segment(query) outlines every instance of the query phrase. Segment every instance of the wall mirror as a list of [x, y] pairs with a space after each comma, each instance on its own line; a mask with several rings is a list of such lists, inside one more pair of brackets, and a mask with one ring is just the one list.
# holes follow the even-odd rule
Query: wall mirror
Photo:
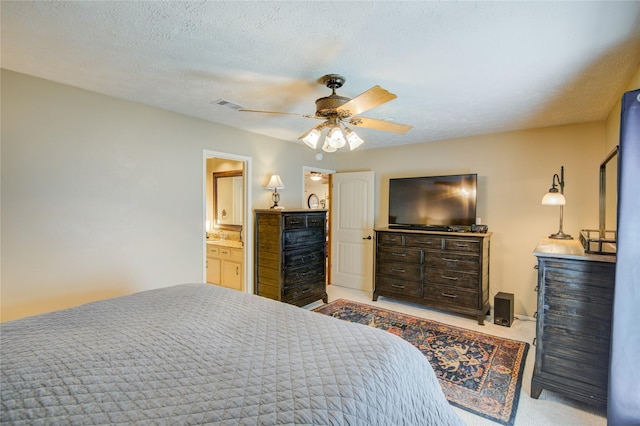
[[214, 226], [218, 229], [240, 231], [242, 230], [243, 206], [243, 174], [242, 170], [233, 170], [235, 171], [219, 172], [213, 173], [213, 192]]

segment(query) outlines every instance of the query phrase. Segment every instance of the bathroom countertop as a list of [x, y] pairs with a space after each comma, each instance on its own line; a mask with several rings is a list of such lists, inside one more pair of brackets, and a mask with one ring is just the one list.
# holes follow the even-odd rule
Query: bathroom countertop
[[208, 244], [227, 247], [232, 248], [243, 248], [243, 242], [234, 240], [217, 240], [219, 239], [213, 240], [210, 239], [205, 242]]

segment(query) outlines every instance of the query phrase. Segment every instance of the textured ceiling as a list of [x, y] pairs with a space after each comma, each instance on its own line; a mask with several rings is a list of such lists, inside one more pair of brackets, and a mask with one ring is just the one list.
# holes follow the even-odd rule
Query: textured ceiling
[[222, 98], [252, 109], [314, 114], [314, 100], [331, 92], [316, 81], [325, 74], [336, 73], [346, 76], [346, 83], [337, 93], [351, 98], [378, 84], [399, 97], [361, 115], [415, 126], [403, 135], [358, 128], [357, 132], [366, 140], [365, 149], [604, 119], [640, 64], [640, 2], [283, 2], [33, 1], [1, 1], [1, 64], [4, 68], [297, 143], [297, 137], [319, 122], [301, 117], [237, 112], [214, 103]]

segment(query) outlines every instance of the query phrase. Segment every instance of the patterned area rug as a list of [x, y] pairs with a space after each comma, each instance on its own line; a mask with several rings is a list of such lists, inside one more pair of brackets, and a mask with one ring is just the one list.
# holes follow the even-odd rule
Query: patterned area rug
[[448, 401], [452, 404], [473, 413], [505, 425], [513, 425], [518, 403], [525, 360], [529, 347], [528, 343], [497, 337], [367, 305], [340, 299], [315, 309], [314, 311], [348, 321], [368, 325], [388, 331], [411, 343], [423, 353], [434, 369]]

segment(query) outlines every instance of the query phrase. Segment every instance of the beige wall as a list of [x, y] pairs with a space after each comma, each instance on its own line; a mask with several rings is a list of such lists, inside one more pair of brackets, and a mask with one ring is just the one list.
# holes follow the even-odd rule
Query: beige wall
[[272, 173], [279, 173], [288, 188], [282, 192], [282, 204], [300, 206], [303, 189], [302, 166], [335, 169], [334, 159], [330, 155], [321, 161], [315, 160], [315, 153], [304, 146], [272, 139], [172, 113], [58, 84], [2, 69], [1, 236], [1, 319], [6, 320], [67, 307], [93, 300], [186, 282], [203, 282], [204, 265], [204, 150], [252, 157], [251, 197], [254, 209], [270, 207], [270, 192], [262, 188]]
[[[558, 230], [559, 213], [558, 208], [540, 205], [540, 200], [551, 185], [552, 176], [564, 165], [567, 203], [564, 210], [564, 230], [577, 239], [581, 229], [597, 229], [599, 222], [599, 166], [606, 156], [618, 143], [619, 136], [620, 104], [619, 100], [605, 121], [481, 136], [345, 154], [337, 157], [337, 170], [342, 171], [374, 170], [376, 174], [376, 226], [386, 226], [388, 222], [388, 178], [395, 177], [433, 175], [476, 172], [479, 176], [478, 191], [478, 215], [493, 233], [491, 247], [490, 280], [491, 304], [495, 294], [501, 291], [515, 294], [515, 313], [532, 317], [536, 309], [536, 294], [533, 290], [537, 284], [536, 259], [531, 253], [539, 240]], [[615, 229], [615, 185], [610, 185], [614, 178], [608, 178], [607, 229]], [[640, 89], [640, 67], [639, 67], [624, 91]], [[607, 166], [607, 175], [615, 174], [615, 162]]]
[[536, 272], [533, 268], [537, 261], [531, 253], [539, 240], [559, 229], [559, 208], [540, 205], [541, 198], [551, 186], [553, 173], [560, 173], [560, 166], [565, 167], [567, 205], [564, 211], [564, 230], [577, 238], [581, 229], [597, 226], [598, 198], [598, 170], [604, 143], [605, 131], [604, 122], [583, 124], [490, 135], [368, 151], [339, 156], [337, 166], [339, 171], [374, 170], [376, 175], [376, 226], [386, 226], [388, 211], [388, 179], [394, 177], [474, 173], [478, 173], [478, 215], [493, 234], [491, 244], [490, 281], [491, 302], [496, 292], [515, 293], [515, 312], [532, 317], [536, 309]]
[[[389, 177], [472, 172], [479, 173], [478, 215], [492, 230], [491, 295], [501, 291], [515, 293], [517, 314], [531, 316], [535, 310], [535, 259], [531, 253], [539, 239], [558, 230], [558, 208], [541, 206], [539, 201], [562, 164], [566, 170], [565, 230], [577, 237], [580, 229], [598, 226], [598, 166], [617, 132], [615, 110], [606, 121], [421, 144], [394, 148], [325, 156], [323, 161], [315, 161], [315, 152], [301, 145], [284, 142], [4, 70], [2, 74], [1, 229], [1, 295], [2, 321], [62, 308], [93, 300], [182, 283], [203, 281], [204, 209], [204, 150], [252, 157], [251, 199], [255, 208], [270, 207], [270, 192], [263, 188], [272, 173], [280, 174], [287, 187], [281, 193], [282, 206], [303, 206], [302, 166], [342, 171], [375, 170], [377, 182], [376, 226], [386, 225]], [[630, 84], [639, 87], [640, 72]]]
[[[606, 120], [607, 134], [607, 138], [605, 151], [603, 154], [610, 152], [615, 146], [619, 144], [619, 131], [620, 127], [621, 105], [620, 99], [624, 93], [620, 93], [619, 99]], [[624, 90], [624, 92], [640, 89], [640, 64], [635, 73]]]
[[[617, 198], [612, 194], [617, 194], [617, 166], [616, 159], [612, 159], [606, 166], [606, 171], [607, 175], [606, 182], [606, 204], [605, 217], [606, 229], [616, 229]], [[620, 127], [621, 99], [618, 100], [607, 118], [607, 141], [605, 151], [605, 155], [611, 152], [620, 142]], [[640, 89], [640, 65], [636, 72], [623, 92]], [[622, 98], [622, 92], [619, 97]]]
[[[605, 218], [605, 225], [606, 230], [615, 230], [617, 218], [617, 158], [614, 158], [606, 164], [606, 185], [605, 194], [606, 206], [604, 214]], [[603, 159], [619, 144], [620, 131], [621, 103], [622, 92], [618, 100], [608, 116], [606, 122], [606, 144], [603, 153]], [[623, 92], [640, 89], [640, 65], [636, 72]]]

